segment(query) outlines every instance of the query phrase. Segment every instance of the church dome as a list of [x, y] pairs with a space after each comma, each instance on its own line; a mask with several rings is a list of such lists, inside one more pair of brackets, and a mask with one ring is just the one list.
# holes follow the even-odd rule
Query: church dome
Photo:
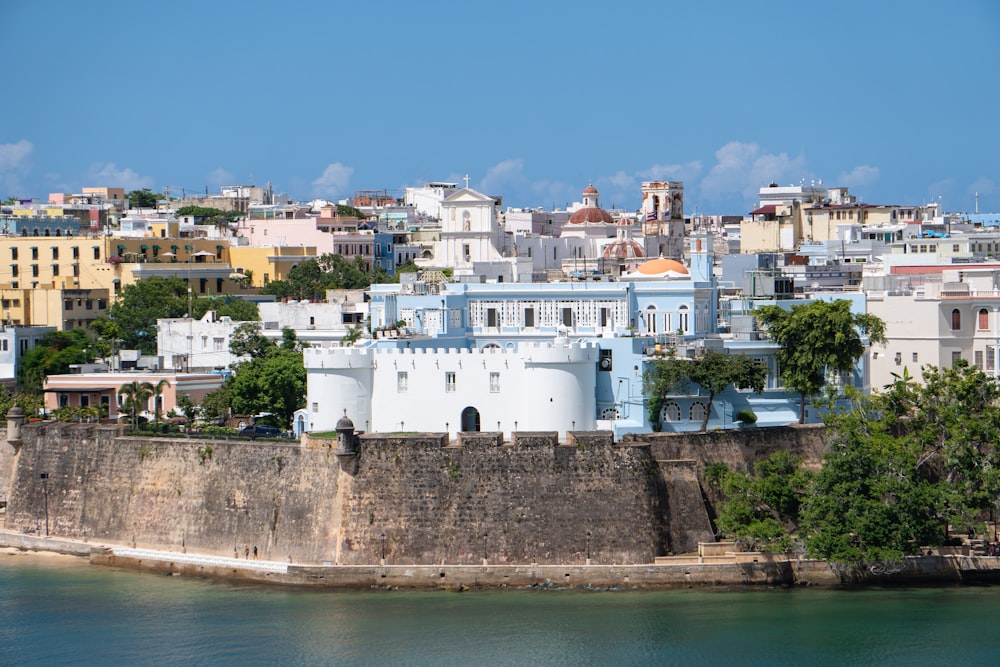
[[606, 210], [596, 207], [584, 207], [573, 213], [569, 220], [569, 224], [614, 224], [613, 218]]
[[599, 207], [598, 191], [591, 183], [583, 192], [583, 206], [574, 212], [569, 219], [569, 224], [581, 225], [582, 224], [592, 224], [596, 225], [605, 224], [614, 224], [614, 220], [610, 214], [605, 210]]
[[661, 257], [656, 259], [649, 260], [638, 267], [637, 274], [648, 276], [658, 276], [662, 275], [669, 276], [685, 277], [690, 275], [688, 269], [678, 261]]
[[644, 258], [645, 254], [641, 244], [633, 240], [629, 239], [614, 242], [606, 246], [602, 254], [603, 258], [631, 259]]

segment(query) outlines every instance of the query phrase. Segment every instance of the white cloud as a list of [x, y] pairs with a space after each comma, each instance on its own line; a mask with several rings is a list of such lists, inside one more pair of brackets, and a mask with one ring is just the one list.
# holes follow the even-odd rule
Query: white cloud
[[861, 187], [874, 185], [878, 181], [881, 173], [877, 167], [866, 165], [860, 165], [855, 167], [850, 172], [842, 173], [837, 177], [835, 187], [843, 186], [852, 187]]
[[221, 167], [219, 167], [206, 174], [206, 180], [208, 185], [216, 187], [229, 184], [233, 184], [235, 181], [235, 176], [229, 171]]
[[0, 144], [0, 186], [7, 191], [0, 193], [1, 197], [24, 195], [28, 193], [17, 192], [22, 186], [21, 177], [29, 170], [29, 158], [33, 150], [33, 146], [31, 142], [23, 139], [17, 142], [9, 144]]
[[153, 178], [142, 176], [130, 168], [119, 169], [114, 163], [93, 163], [87, 170], [85, 174], [87, 181], [86, 186], [101, 187], [121, 187], [127, 192], [134, 190], [153, 187]]
[[716, 162], [700, 183], [702, 197], [711, 200], [722, 200], [738, 194], [746, 203], [755, 200], [760, 187], [765, 186], [770, 182], [790, 182], [807, 176], [805, 159], [801, 156], [793, 158], [786, 153], [763, 153], [757, 144], [732, 141], [721, 147], [715, 154]]
[[333, 199], [339, 195], [346, 196], [351, 176], [353, 175], [354, 169], [338, 162], [329, 164], [318, 178], [312, 181], [313, 193], [318, 196]]
[[638, 172], [638, 176], [646, 180], [656, 181], [665, 180], [694, 180], [701, 173], [702, 165], [700, 161], [694, 161], [684, 164], [654, 165], [643, 171]]
[[477, 185], [476, 189], [486, 194], [503, 194], [504, 190], [508, 190], [521, 184], [525, 181], [524, 172], [524, 163], [522, 159], [506, 159], [488, 168], [485, 175]]

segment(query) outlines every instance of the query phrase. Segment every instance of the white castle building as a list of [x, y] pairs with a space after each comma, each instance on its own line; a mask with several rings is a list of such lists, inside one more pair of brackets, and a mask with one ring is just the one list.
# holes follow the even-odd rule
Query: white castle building
[[[370, 292], [371, 328], [394, 333], [353, 348], [304, 349], [308, 383], [306, 408], [296, 413], [296, 432], [332, 430], [344, 413], [364, 431], [387, 432], [531, 431], [612, 430], [616, 436], [651, 431], [659, 421], [665, 430], [696, 430], [709, 410], [709, 428], [731, 428], [735, 412], [746, 407], [756, 412], [759, 427], [797, 422], [799, 396], [780, 387], [775, 358], [777, 345], [751, 332], [719, 334], [718, 289], [712, 273], [712, 247], [708, 236], [691, 237], [690, 266], [663, 257], [647, 261], [618, 280], [548, 283], [427, 284], [373, 285]], [[731, 388], [716, 397], [711, 407], [697, 385], [669, 397], [658, 419], [651, 420], [643, 391], [643, 372], [669, 348], [686, 357], [708, 348], [754, 357], [771, 370], [766, 390], [760, 395]], [[867, 368], [860, 368], [853, 377], [855, 385], [867, 390]], [[863, 299], [853, 306], [864, 313]], [[819, 419], [810, 409], [809, 420]]]

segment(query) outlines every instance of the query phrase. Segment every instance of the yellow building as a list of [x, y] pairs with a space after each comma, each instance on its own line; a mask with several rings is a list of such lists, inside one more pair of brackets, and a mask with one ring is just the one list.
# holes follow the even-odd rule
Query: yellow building
[[246, 281], [248, 286], [259, 288], [274, 280], [285, 280], [292, 268], [304, 261], [317, 258], [317, 249], [313, 247], [265, 247], [233, 246], [229, 248], [230, 260], [236, 272], [251, 276]]

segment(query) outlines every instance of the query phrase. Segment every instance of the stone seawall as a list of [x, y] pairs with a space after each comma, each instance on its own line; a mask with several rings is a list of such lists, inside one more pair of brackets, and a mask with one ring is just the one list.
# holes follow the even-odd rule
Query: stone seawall
[[587, 564], [618, 565], [652, 563], [656, 556], [694, 551], [699, 541], [711, 541], [714, 532], [701, 483], [703, 464], [722, 460], [739, 469], [779, 446], [814, 453], [821, 439], [815, 429], [746, 429], [747, 433], [663, 435], [614, 443], [609, 432], [575, 433], [563, 444], [555, 433], [515, 433], [509, 442], [496, 433], [461, 434], [455, 441], [442, 434], [362, 434], [356, 456], [338, 456], [335, 441], [307, 438], [297, 442], [126, 437], [118, 426], [47, 422], [23, 426], [20, 453], [4, 444], [10, 485], [6, 528], [43, 532], [47, 515], [51, 535], [229, 556], [257, 547], [262, 559], [347, 565], [478, 565]]

